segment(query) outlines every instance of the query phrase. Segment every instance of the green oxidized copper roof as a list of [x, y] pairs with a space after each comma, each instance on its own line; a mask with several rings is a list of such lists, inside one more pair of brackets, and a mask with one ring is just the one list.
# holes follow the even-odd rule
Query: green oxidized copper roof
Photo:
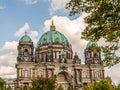
[[96, 42], [89, 42], [86, 47], [87, 48], [91, 47], [92, 46], [96, 46], [97, 47], [98, 46]]
[[37, 47], [44, 45], [50, 44], [57, 43], [65, 45], [69, 45], [67, 38], [62, 34], [58, 31], [54, 30], [51, 30], [43, 34], [37, 44]]
[[26, 34], [24, 36], [23, 35], [19, 41], [20, 42], [32, 42], [31, 38]]
[[45, 45], [54, 44], [56, 43], [64, 45], [71, 47], [66, 37], [58, 31], [56, 31], [56, 30], [53, 19], [52, 18], [52, 22], [50, 27], [50, 31], [47, 32], [42, 35], [37, 44], [37, 47]]

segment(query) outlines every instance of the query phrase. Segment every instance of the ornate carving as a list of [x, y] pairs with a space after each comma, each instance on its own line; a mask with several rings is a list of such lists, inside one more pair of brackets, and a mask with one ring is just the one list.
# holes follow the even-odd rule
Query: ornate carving
[[60, 70], [64, 71], [67, 70], [68, 67], [67, 67], [63, 65], [61, 67], [60, 65]]

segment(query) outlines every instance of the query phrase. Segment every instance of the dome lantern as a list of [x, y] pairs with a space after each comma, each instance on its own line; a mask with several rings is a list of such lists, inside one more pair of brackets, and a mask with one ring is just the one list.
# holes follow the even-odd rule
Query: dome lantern
[[51, 23], [50, 30], [55, 30], [56, 29], [54, 23], [53, 16], [52, 18], [52, 22]]

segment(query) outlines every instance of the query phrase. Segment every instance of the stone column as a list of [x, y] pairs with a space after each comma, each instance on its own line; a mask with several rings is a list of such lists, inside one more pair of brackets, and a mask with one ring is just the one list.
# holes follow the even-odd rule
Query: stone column
[[76, 72], [77, 76], [77, 84], [79, 81], [79, 77], [80, 79], [79, 74], [79, 70], [76, 70], [77, 74]]
[[21, 72], [22, 74], [21, 69], [20, 67], [19, 72], [19, 76], [21, 77], [22, 76]]
[[82, 84], [82, 70], [80, 68], [79, 73], [80, 81]]
[[74, 70], [74, 76], [75, 86], [77, 83], [77, 73], [75, 68]]
[[102, 79], [104, 79], [104, 70], [102, 70]]

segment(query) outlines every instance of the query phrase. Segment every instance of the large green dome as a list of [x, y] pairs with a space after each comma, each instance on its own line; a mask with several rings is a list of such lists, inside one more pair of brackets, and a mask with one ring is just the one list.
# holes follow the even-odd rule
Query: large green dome
[[44, 45], [55, 44], [56, 43], [68, 46], [70, 46], [68, 41], [66, 37], [58, 31], [54, 30], [51, 30], [43, 34], [37, 44], [37, 47]]
[[96, 46], [98, 46], [96, 42], [88, 42], [87, 46], [85, 47], [88, 48], [92, 46], [98, 47]]
[[20, 42], [32, 42], [31, 38], [27, 35], [25, 33], [24, 37], [23, 35], [19, 41]]

